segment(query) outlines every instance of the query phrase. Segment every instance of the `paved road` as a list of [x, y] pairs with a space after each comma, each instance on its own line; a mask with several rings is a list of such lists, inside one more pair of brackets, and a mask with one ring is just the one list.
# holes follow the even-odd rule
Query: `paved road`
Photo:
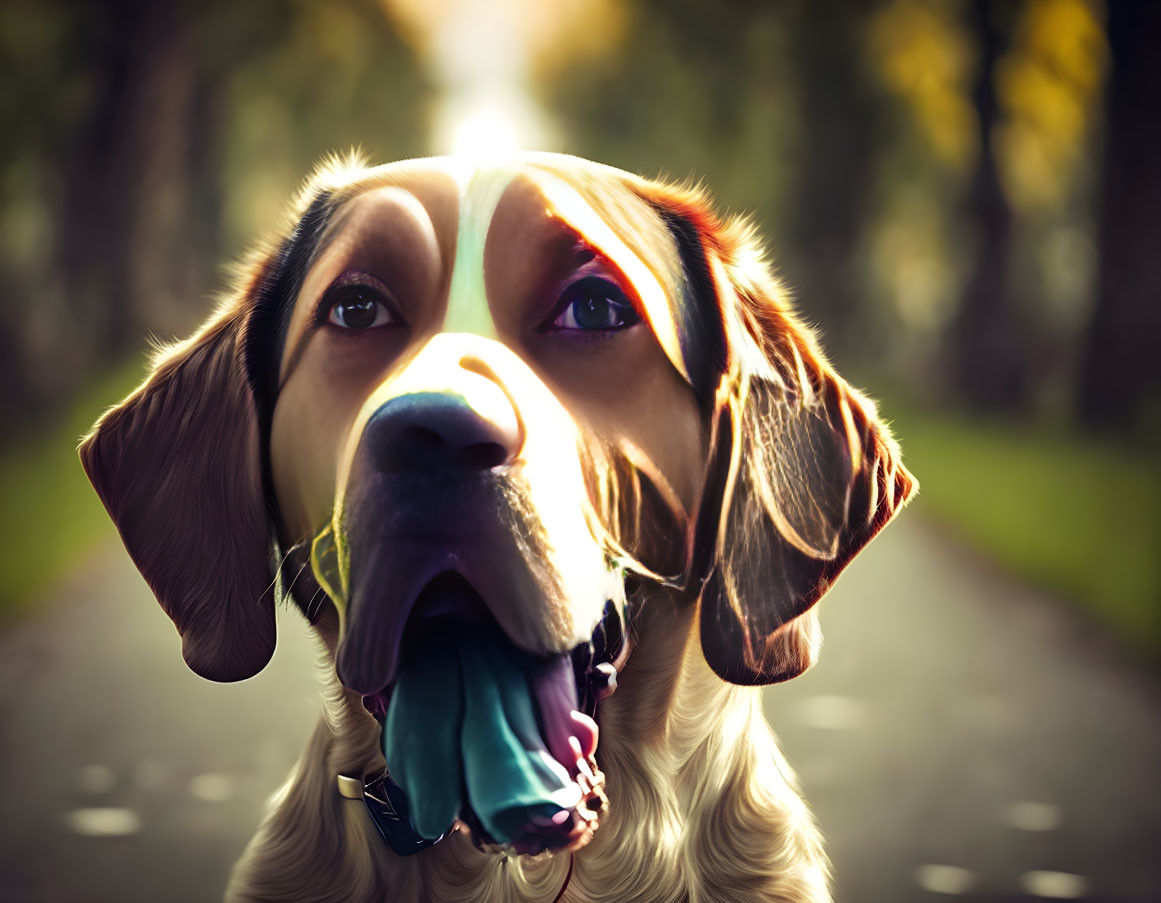
[[[1132, 666], [1065, 605], [1022, 588], [963, 550], [912, 511], [890, 528], [852, 568], [822, 605], [827, 647], [816, 670], [766, 694], [767, 711], [823, 825], [835, 865], [838, 900], [882, 903], [955, 899], [992, 903], [1049, 898], [1131, 903], [1161, 900], [1161, 693], [1155, 680]], [[293, 612], [280, 612], [280, 645], [274, 661], [257, 679], [222, 687], [195, 678], [181, 663], [176, 634], [117, 545], [108, 542], [46, 602], [43, 613], [0, 636], [0, 901], [174, 901], [218, 900], [231, 863], [258, 822], [264, 798], [277, 786], [314, 723], [318, 709], [311, 642]]]
[[884, 532], [823, 602], [824, 648], [820, 664], [801, 678], [767, 692], [767, 711], [821, 821], [835, 867], [837, 900], [894, 903], [945, 899], [957, 890], [959, 899], [992, 903], [1050, 898], [1122, 903], [1161, 902], [1161, 689], [1156, 678], [1123, 659], [1114, 646], [1065, 603], [1024, 588], [932, 528], [914, 510]]

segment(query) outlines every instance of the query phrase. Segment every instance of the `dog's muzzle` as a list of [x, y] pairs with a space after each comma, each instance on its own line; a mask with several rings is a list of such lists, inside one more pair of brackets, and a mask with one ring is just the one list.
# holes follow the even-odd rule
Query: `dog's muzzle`
[[[596, 763], [595, 703], [612, 692], [629, 650], [623, 578], [606, 556], [600, 573], [578, 581], [558, 561], [537, 509], [512, 468], [518, 453], [518, 430], [484, 419], [455, 394], [424, 391], [385, 402], [368, 421], [356, 452], [333, 541], [342, 589], [343, 631], [337, 653], [338, 674], [344, 685], [364, 695], [364, 704], [383, 724], [382, 742], [390, 778], [376, 776], [370, 798], [394, 813], [398, 833], [403, 814], [415, 835], [391, 846], [413, 851], [458, 825], [467, 826], [478, 844], [505, 844], [522, 853], [579, 848], [591, 838], [605, 804], [603, 780]], [[577, 610], [594, 612], [588, 628], [572, 623]]]

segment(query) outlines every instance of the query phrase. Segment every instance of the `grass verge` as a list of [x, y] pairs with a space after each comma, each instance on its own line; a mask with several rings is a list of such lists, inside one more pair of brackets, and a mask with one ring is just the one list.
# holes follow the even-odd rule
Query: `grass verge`
[[79, 394], [56, 425], [16, 444], [0, 457], [0, 622], [24, 610], [103, 536], [115, 535], [115, 530], [84, 473], [76, 453], [77, 444], [103, 410], [121, 399], [139, 383], [145, 372], [144, 358], [137, 358], [95, 380]]
[[923, 508], [1019, 577], [1081, 603], [1126, 643], [1155, 663], [1161, 663], [1161, 472], [1155, 452], [1059, 428], [1036, 427], [975, 420], [961, 414], [890, 405], [883, 407], [903, 445], [904, 460], [920, 481]]

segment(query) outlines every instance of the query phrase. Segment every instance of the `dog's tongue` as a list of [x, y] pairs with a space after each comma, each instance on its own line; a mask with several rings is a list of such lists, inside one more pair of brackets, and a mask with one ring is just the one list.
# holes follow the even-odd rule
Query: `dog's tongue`
[[596, 747], [596, 724], [578, 711], [572, 667], [566, 655], [543, 661], [523, 655], [500, 636], [485, 629], [471, 633], [451, 632], [431, 636], [402, 667], [392, 695], [383, 736], [384, 751], [390, 774], [408, 795], [412, 825], [422, 837], [434, 838], [446, 832], [456, 818], [466, 815], [468, 805], [492, 840], [535, 851], [569, 845], [576, 837], [577, 812], [585, 795], [576, 779]]

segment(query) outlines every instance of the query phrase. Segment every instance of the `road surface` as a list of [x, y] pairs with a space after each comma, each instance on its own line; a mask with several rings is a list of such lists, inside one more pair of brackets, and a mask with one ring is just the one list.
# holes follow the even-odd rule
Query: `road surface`
[[[824, 830], [834, 864], [837, 900], [875, 903], [1081, 899], [1111, 903], [1153, 903], [1161, 899], [1161, 698], [1156, 678], [1132, 664], [1067, 604], [1022, 587], [930, 525], [921, 509], [907, 512], [860, 557], [821, 605], [826, 642], [820, 665], [799, 679], [765, 691], [766, 709]], [[195, 677], [181, 662], [178, 637], [114, 539], [104, 544], [27, 619], [0, 635], [0, 901], [86, 903], [219, 900], [229, 868], [258, 823], [264, 801], [280, 782], [312, 729], [319, 707], [314, 674], [315, 650], [297, 613], [282, 611], [276, 658], [260, 676], [240, 684], [218, 686]]]

